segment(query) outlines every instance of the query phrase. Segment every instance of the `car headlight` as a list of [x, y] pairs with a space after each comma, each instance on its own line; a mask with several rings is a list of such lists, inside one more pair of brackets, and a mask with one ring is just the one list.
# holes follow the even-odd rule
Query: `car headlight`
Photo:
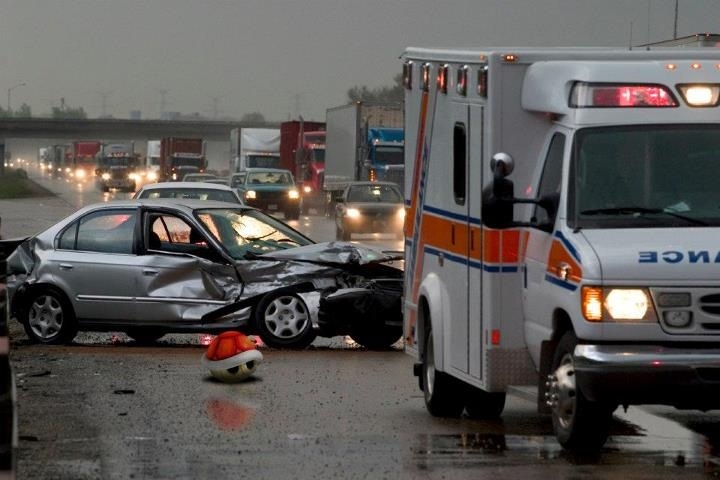
[[304, 185], [306, 186], [303, 186], [303, 190], [305, 194], [308, 194], [312, 192], [312, 187], [308, 185]]
[[154, 171], [149, 171], [147, 174], [147, 179], [151, 181], [156, 181], [158, 178], [158, 176], [156, 172]]
[[256, 192], [252, 190], [249, 190], [245, 192], [245, 198], [250, 200], [255, 199], [256, 199]]
[[103, 173], [101, 177], [102, 179], [107, 181], [107, 179], [108, 181], [111, 177], [109, 173]]
[[136, 181], [140, 178], [139, 177], [136, 173], [132, 173], [128, 175], [128, 178], [131, 180]]
[[589, 321], [596, 322], [608, 321], [617, 322], [629, 321], [634, 322], [657, 322], [657, 316], [649, 292], [643, 288], [606, 288], [586, 286], [582, 288], [582, 309], [584, 317]]
[[352, 218], [355, 219], [360, 217], [361, 213], [358, 209], [354, 208], [348, 208], [345, 214], [348, 218]]
[[299, 199], [299, 192], [296, 190], [290, 190], [288, 193], [289, 198], [292, 199]]
[[400, 208], [399, 208], [396, 214], [398, 219], [400, 220], [404, 220], [405, 216], [405, 209], [406, 208], [402, 207]]

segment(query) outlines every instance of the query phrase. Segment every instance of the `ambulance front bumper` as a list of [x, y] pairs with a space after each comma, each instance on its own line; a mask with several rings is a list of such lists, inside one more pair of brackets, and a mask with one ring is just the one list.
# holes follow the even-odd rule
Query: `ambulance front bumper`
[[574, 354], [575, 377], [577, 386], [588, 400], [620, 404], [656, 404], [671, 405], [678, 408], [706, 410], [720, 408], [720, 348], [686, 348], [652, 345], [577, 345]]

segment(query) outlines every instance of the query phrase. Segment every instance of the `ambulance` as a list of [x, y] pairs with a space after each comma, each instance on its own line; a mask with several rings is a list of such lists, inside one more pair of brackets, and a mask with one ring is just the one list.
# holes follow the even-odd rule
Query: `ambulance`
[[417, 359], [414, 368], [428, 411], [435, 416], [483, 418], [500, 417], [507, 393], [517, 386], [536, 386], [539, 413], [550, 413], [557, 441], [568, 450], [599, 450], [606, 442], [613, 412], [622, 405], [661, 404], [704, 411], [720, 407], [720, 49], [497, 48], [464, 50], [409, 48], [402, 54], [405, 95], [406, 179], [404, 330], [405, 350]]

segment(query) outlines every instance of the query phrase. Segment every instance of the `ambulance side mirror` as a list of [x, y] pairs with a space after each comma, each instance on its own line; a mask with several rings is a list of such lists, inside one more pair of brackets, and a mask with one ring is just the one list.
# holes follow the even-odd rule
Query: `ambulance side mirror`
[[514, 170], [514, 161], [510, 155], [502, 152], [494, 154], [490, 163], [490, 167], [493, 174], [493, 181], [490, 188], [484, 189], [483, 196], [482, 219], [486, 226], [493, 228], [508, 228], [513, 226], [514, 186], [513, 182], [506, 177]]

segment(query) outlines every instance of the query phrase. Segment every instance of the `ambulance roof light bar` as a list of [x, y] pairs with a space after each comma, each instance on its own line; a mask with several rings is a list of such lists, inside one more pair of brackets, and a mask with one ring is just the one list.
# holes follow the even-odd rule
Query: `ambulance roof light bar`
[[654, 84], [595, 83], [581, 82], [575, 82], [571, 89], [569, 106], [576, 108], [657, 108], [678, 107], [678, 102], [668, 88], [662, 85]]

